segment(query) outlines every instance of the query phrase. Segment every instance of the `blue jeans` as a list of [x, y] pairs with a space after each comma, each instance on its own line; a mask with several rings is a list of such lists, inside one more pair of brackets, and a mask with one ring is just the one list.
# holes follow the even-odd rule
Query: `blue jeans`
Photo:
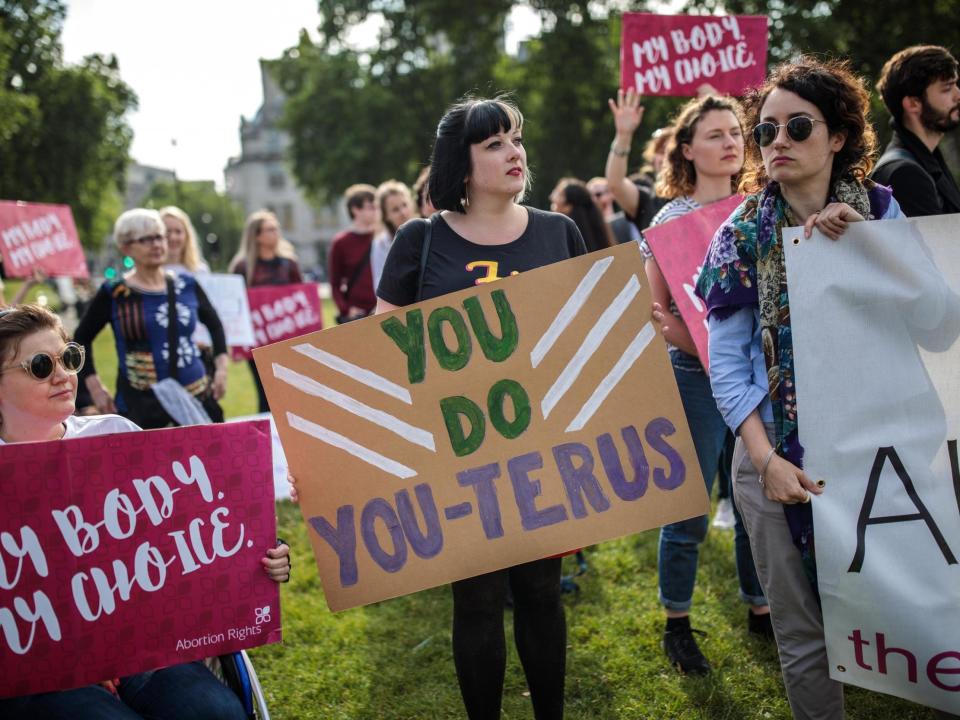
[[99, 685], [91, 685], [67, 691], [45, 693], [0, 700], [0, 716], [7, 720], [57, 720], [61, 718], [76, 718], [84, 720], [141, 720], [145, 717], [155, 720], [246, 720], [246, 715], [237, 696], [223, 684], [200, 662], [192, 662], [122, 678], [118, 689], [120, 700]]
[[[707, 376], [696, 359], [677, 351], [671, 351], [675, 376], [700, 467], [709, 497], [712, 489], [727, 432], [727, 427], [716, 405]], [[708, 516], [701, 516], [663, 526], [661, 530], [659, 550], [659, 579], [660, 601], [668, 610], [687, 611], [691, 607], [698, 562], [700, 544], [705, 540], [708, 527]], [[747, 534], [738, 511], [734, 503], [735, 527], [735, 557], [741, 598], [752, 605], [767, 605], [766, 599], [756, 573]]]

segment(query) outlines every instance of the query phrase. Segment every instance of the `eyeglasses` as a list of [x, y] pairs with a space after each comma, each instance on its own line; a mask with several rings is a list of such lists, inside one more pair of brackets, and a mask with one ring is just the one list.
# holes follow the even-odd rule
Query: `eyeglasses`
[[775, 141], [781, 127], [785, 127], [788, 135], [793, 141], [802, 142], [809, 138], [813, 131], [815, 122], [825, 123], [826, 121], [800, 115], [792, 118], [786, 124], [776, 124], [770, 121], [759, 123], [753, 130], [753, 138], [759, 147], [767, 147]]
[[163, 241], [166, 240], [166, 235], [160, 234], [151, 234], [153, 235], [148, 235], [137, 238], [130, 239], [125, 241], [123, 244], [129, 246], [134, 244], [145, 245]]
[[53, 373], [58, 362], [69, 375], [77, 374], [83, 366], [85, 358], [85, 352], [82, 346], [73, 342], [66, 344], [63, 350], [55, 356], [45, 352], [40, 352], [19, 364], [0, 369], [0, 373], [13, 369], [22, 369], [38, 381], [47, 380]]

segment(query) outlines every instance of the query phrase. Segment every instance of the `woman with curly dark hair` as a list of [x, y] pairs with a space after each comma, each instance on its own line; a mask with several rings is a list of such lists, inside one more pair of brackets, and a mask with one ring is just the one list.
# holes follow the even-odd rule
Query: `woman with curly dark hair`
[[753, 127], [742, 188], [751, 193], [714, 236], [698, 284], [698, 293], [705, 299], [709, 315], [711, 383], [718, 406], [729, 427], [738, 434], [733, 461], [734, 495], [749, 534], [757, 569], [769, 601], [787, 694], [795, 718], [843, 718], [842, 684], [830, 679], [816, 579], [810, 495], [823, 493], [803, 470], [803, 451], [797, 435], [797, 404], [788, 293], [782, 239], [782, 228], [803, 225], [808, 238], [815, 227], [836, 241], [852, 222], [903, 217], [891, 191], [868, 180], [877, 139], [868, 121], [869, 96], [861, 79], [852, 73], [848, 63], [803, 57], [775, 68], [763, 86], [747, 98], [748, 127]]

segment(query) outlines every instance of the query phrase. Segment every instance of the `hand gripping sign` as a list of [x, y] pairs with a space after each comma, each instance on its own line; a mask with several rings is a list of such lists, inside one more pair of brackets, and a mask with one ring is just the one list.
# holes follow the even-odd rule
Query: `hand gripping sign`
[[0, 445], [0, 696], [14, 696], [65, 689], [280, 640], [279, 587], [261, 570], [261, 557], [275, 542], [275, 509], [273, 500], [269, 426], [264, 421], [107, 435], [49, 442]]
[[633, 87], [642, 95], [695, 96], [700, 85], [709, 84], [722, 94], [740, 95], [749, 87], [762, 83], [766, 72], [767, 38], [767, 18], [763, 16], [707, 16], [627, 13], [623, 16], [621, 46], [621, 88]]
[[253, 351], [293, 475], [297, 476], [302, 508], [330, 607], [334, 611], [401, 595], [706, 513], [707, 498], [664, 343], [651, 323], [651, 302], [637, 245], [631, 243]]
[[706, 307], [695, 293], [696, 284], [711, 238], [742, 200], [742, 196], [736, 195], [727, 199], [716, 202], [683, 216], [645, 230], [644, 237], [668, 286], [672, 298], [695, 344], [699, 358], [704, 367], [709, 369], [708, 339]]
[[0, 253], [3, 259], [5, 272], [8, 277], [23, 278], [30, 277], [36, 269], [52, 277], [89, 278], [89, 272], [79, 238], [69, 206], [7, 201], [0, 201]]

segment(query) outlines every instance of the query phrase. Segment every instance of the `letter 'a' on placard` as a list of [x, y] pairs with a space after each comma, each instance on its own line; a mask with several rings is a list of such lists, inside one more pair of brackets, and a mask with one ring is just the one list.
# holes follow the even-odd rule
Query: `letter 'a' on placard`
[[721, 94], [742, 95], [745, 90], [763, 83], [766, 71], [767, 41], [767, 17], [759, 16], [666, 15], [642, 13], [624, 13], [622, 20], [621, 51], [621, 89], [635, 88], [640, 95], [695, 96], [699, 87], [708, 83]]
[[638, 246], [631, 243], [548, 266], [341, 326], [256, 349], [254, 355], [301, 500], [301, 505], [329, 607], [340, 610], [406, 594], [707, 513], [708, 502], [665, 344], [652, 323], [650, 295]]
[[824, 480], [825, 494], [813, 499], [817, 570], [831, 677], [836, 680], [895, 695], [960, 716], [960, 471], [960, 244], [955, 233], [960, 214], [852, 223], [838, 243], [816, 233], [806, 240], [800, 227], [783, 231], [796, 376], [799, 436], [804, 449], [804, 469], [811, 478]]
[[695, 294], [696, 285], [708, 247], [715, 233], [742, 200], [742, 196], [734, 195], [662, 224], [644, 230], [644, 237], [668, 286], [671, 295], [692, 337], [702, 364], [709, 370], [707, 316], [705, 304]]
[[36, 269], [51, 277], [67, 277], [86, 280], [90, 275], [70, 207], [65, 205], [0, 200], [0, 251], [6, 277], [25, 278], [32, 276]]
[[281, 640], [279, 586], [264, 574], [261, 560], [277, 539], [268, 422], [258, 421], [91, 436], [46, 442], [0, 445], [0, 671], [0, 697], [11, 697], [72, 688], [181, 663], [225, 654]]

